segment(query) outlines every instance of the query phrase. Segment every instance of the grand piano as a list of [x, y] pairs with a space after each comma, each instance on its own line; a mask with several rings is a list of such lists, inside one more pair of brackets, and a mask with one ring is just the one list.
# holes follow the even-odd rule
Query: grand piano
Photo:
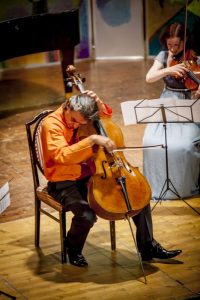
[[71, 87], [66, 84], [68, 75], [67, 76], [66, 69], [67, 65], [74, 63], [74, 47], [80, 42], [79, 27], [79, 13], [78, 9], [66, 11], [59, 13], [47, 13], [34, 15], [26, 17], [8, 20], [0, 23], [0, 36], [1, 40], [0, 47], [0, 61], [3, 61], [12, 58], [24, 55], [55, 50], [60, 50], [61, 63], [65, 92], [70, 92]]

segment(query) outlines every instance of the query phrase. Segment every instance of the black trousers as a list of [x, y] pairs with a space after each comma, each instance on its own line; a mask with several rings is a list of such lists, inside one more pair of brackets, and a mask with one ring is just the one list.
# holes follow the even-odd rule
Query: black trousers
[[[87, 199], [87, 183], [89, 179], [88, 177], [81, 180], [74, 181], [52, 182], [48, 182], [48, 193], [52, 196], [63, 205], [66, 211], [71, 211], [73, 214], [72, 222], [69, 230], [67, 234], [67, 244], [70, 250], [77, 253], [81, 253], [85, 243], [86, 239], [91, 228], [97, 220], [96, 216], [94, 212], [89, 206]], [[151, 212], [150, 205], [147, 205], [140, 213], [133, 217], [133, 220], [136, 227], [136, 237], [138, 249], [142, 253], [151, 245], [153, 238], [153, 233]]]

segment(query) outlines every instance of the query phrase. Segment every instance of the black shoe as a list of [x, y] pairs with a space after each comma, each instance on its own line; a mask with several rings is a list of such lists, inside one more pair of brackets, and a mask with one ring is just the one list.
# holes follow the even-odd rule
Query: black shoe
[[169, 251], [165, 249], [158, 243], [154, 240], [152, 243], [151, 247], [146, 251], [142, 253], [141, 254], [142, 260], [145, 261], [149, 261], [153, 259], [153, 258], [164, 259], [169, 259], [175, 257], [181, 253], [182, 253], [182, 250], [175, 250]]
[[70, 264], [80, 267], [84, 267], [88, 265], [87, 261], [86, 260], [82, 254], [70, 254], [68, 251], [68, 256]]

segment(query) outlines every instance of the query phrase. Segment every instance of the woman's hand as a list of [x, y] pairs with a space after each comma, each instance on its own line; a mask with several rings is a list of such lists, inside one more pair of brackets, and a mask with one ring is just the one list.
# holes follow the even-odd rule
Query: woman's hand
[[146, 82], [150, 83], [155, 82], [167, 76], [168, 75], [180, 77], [183, 77], [188, 70], [186, 66], [182, 63], [183, 64], [177, 64], [173, 66], [169, 66], [164, 68], [163, 64], [156, 60], [155, 59], [154, 63], [148, 72], [146, 76]]
[[199, 99], [200, 97], [200, 85], [199, 85], [197, 90], [194, 95], [195, 98]]
[[168, 73], [167, 75], [182, 77], [189, 71], [187, 67], [182, 63], [181, 64], [177, 64], [173, 66], [169, 67], [168, 66], [165, 70], [167, 74]]

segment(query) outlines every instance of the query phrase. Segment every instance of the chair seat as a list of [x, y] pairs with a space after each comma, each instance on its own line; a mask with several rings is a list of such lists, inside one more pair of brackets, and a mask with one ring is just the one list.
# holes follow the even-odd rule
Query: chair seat
[[49, 205], [56, 210], [60, 212], [63, 210], [63, 206], [58, 202], [51, 196], [48, 194], [47, 190], [47, 186], [40, 186], [36, 189], [36, 193], [39, 200]]

